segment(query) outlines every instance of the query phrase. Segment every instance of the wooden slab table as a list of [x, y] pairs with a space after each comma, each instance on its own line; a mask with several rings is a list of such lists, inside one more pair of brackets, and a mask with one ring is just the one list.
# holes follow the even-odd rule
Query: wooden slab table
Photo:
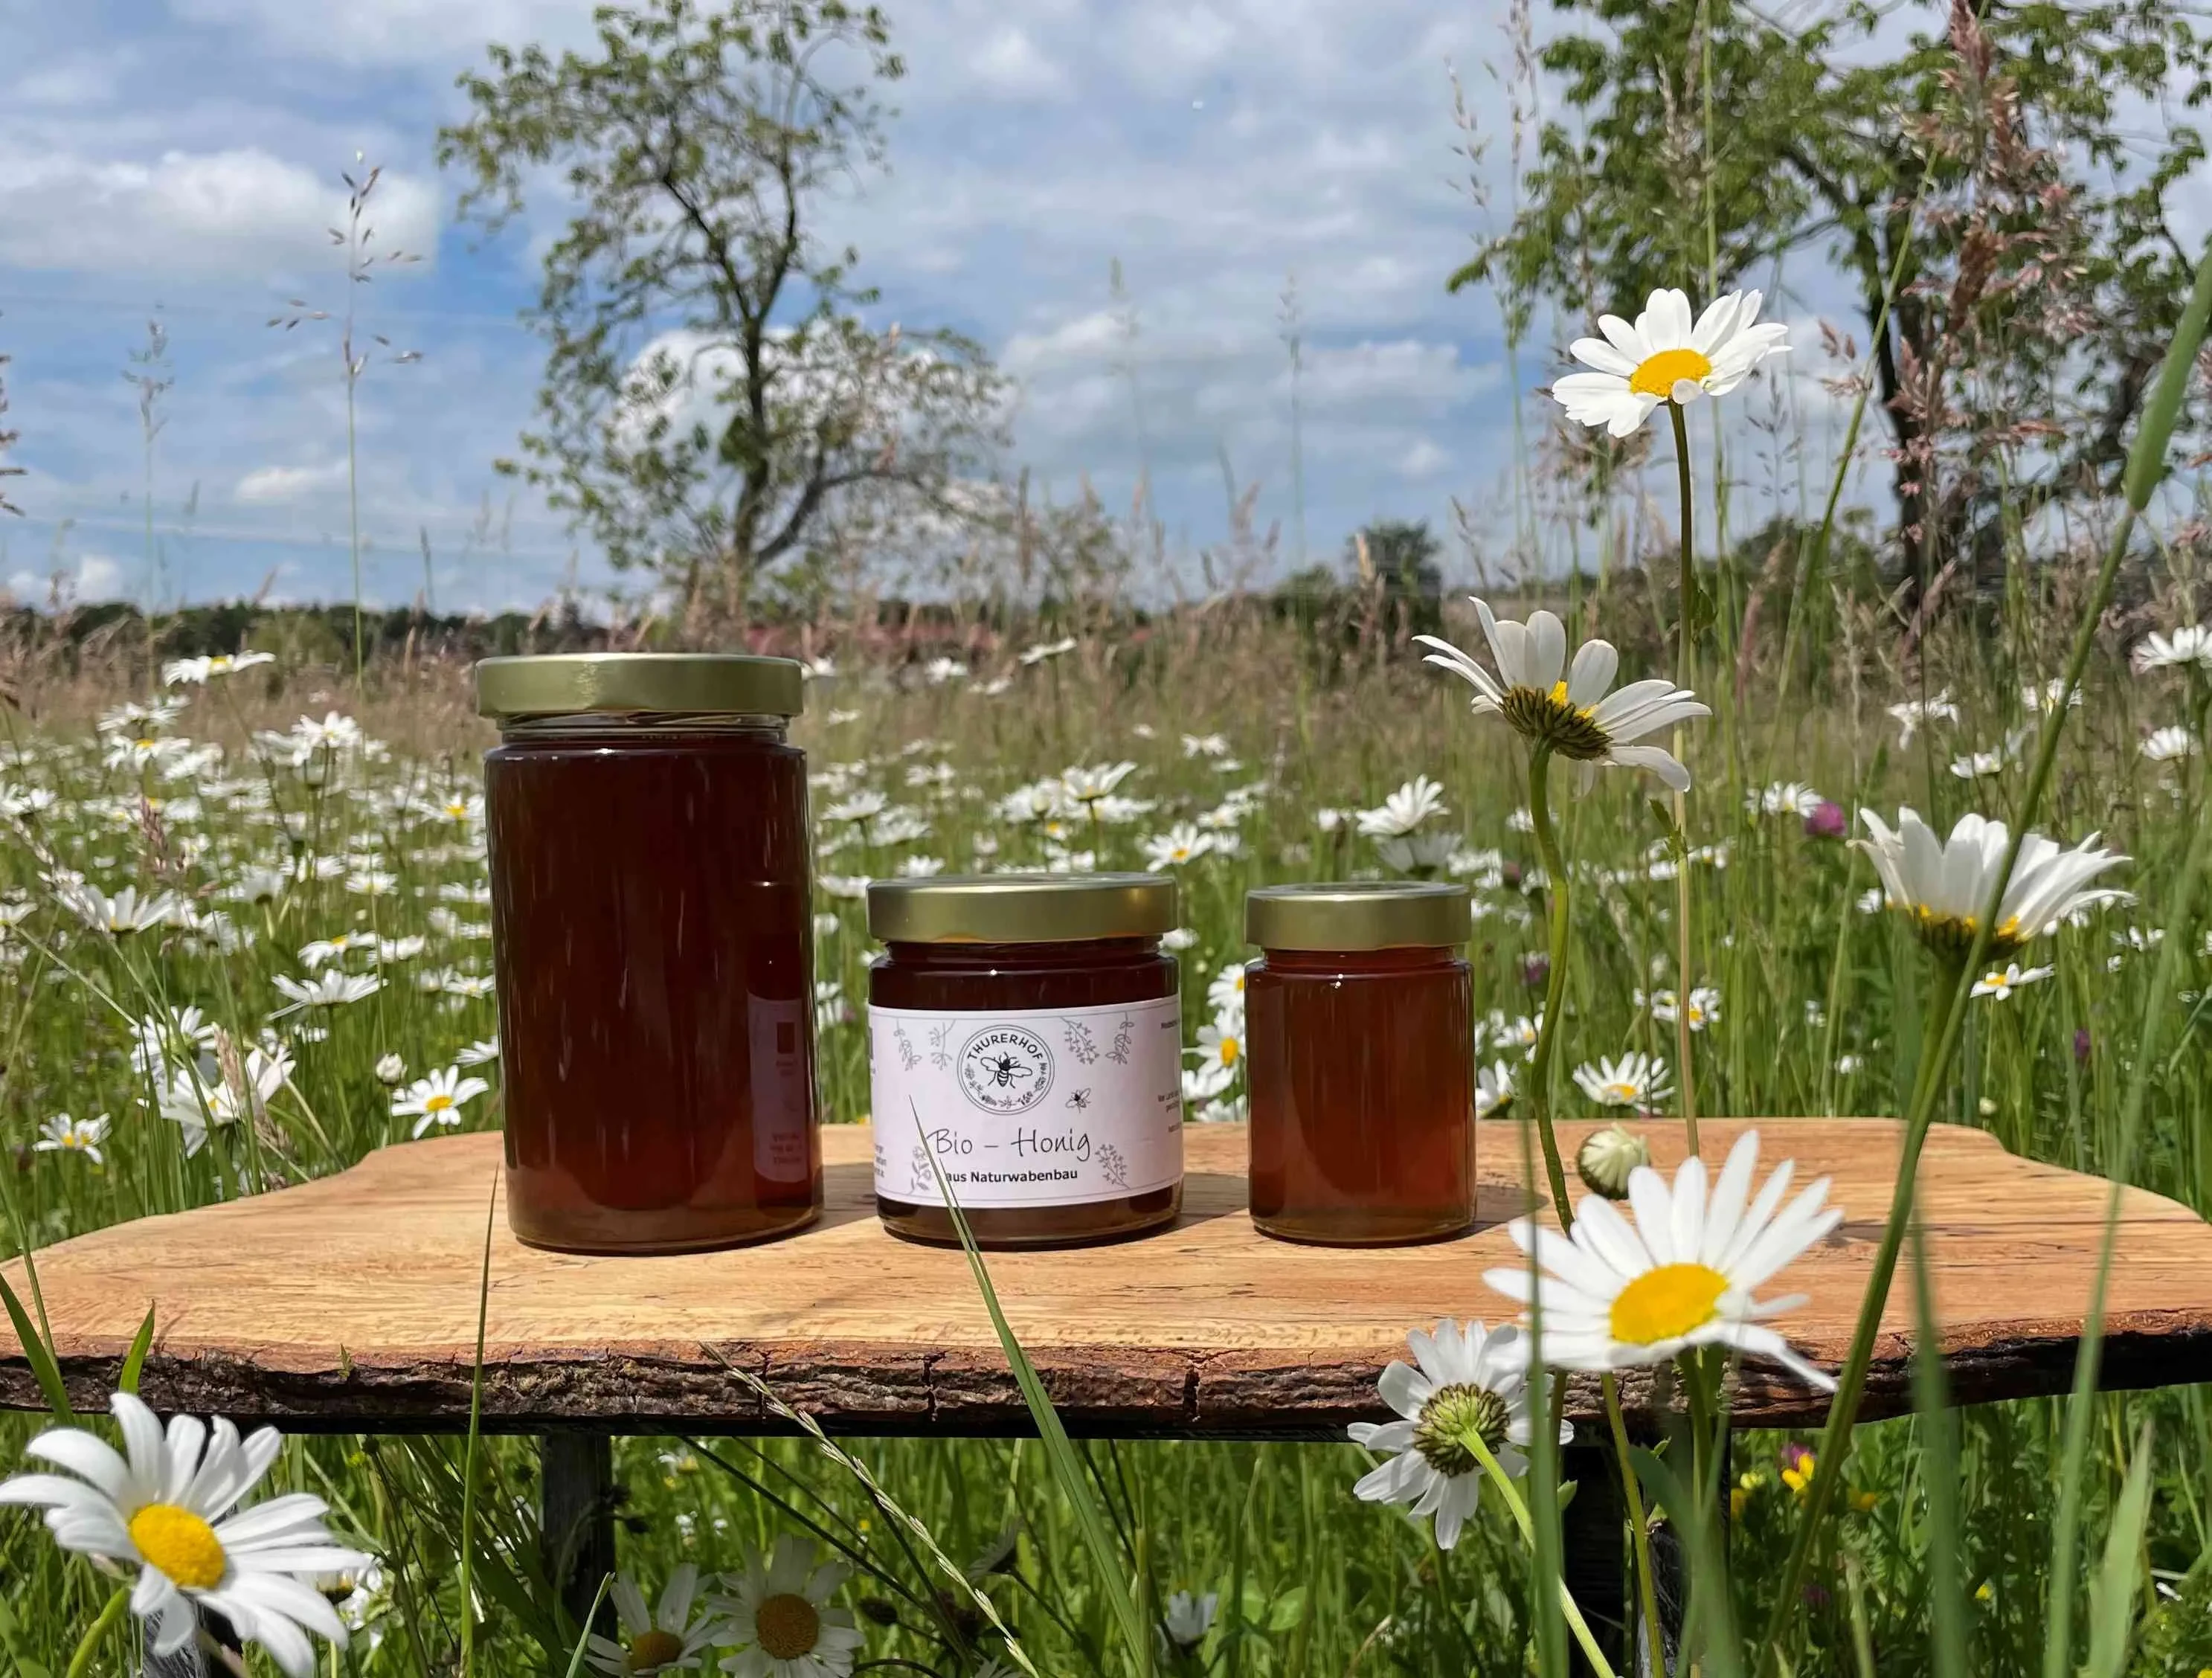
[[[868, 1128], [825, 1128], [826, 1212], [808, 1231], [763, 1246], [670, 1258], [580, 1257], [524, 1249], [495, 1220], [483, 1391], [486, 1428], [549, 1434], [547, 1498], [590, 1499], [588, 1477], [605, 1473], [605, 1435], [784, 1432], [732, 1367], [746, 1370], [830, 1429], [852, 1434], [1013, 1435], [1029, 1423], [960, 1253], [896, 1241], [873, 1217]], [[102, 1407], [149, 1304], [157, 1324], [140, 1390], [155, 1407], [347, 1432], [463, 1431], [469, 1412], [486, 1209], [499, 1175], [500, 1137], [471, 1134], [386, 1148], [338, 1176], [252, 1199], [99, 1231], [43, 1250], [38, 1274], [73, 1403]], [[1480, 1273], [1516, 1255], [1501, 1224], [1532, 1202], [1517, 1181], [1521, 1140], [1511, 1125], [1484, 1126], [1480, 1228], [1449, 1243], [1380, 1251], [1297, 1247], [1259, 1237], [1244, 1214], [1245, 1136], [1241, 1126], [1190, 1127], [1186, 1213], [1173, 1229], [1119, 1246], [992, 1255], [991, 1271], [1006, 1310], [1073, 1433], [1097, 1437], [1339, 1438], [1346, 1421], [1382, 1417], [1375, 1379], [1412, 1329], [1444, 1316], [1508, 1316]], [[1921, 1179], [1945, 1359], [1962, 1402], [2067, 1389], [2104, 1221], [2104, 1182], [2014, 1158], [1979, 1131], [1938, 1126], [1926, 1145]], [[2124, 1196], [2102, 1371], [2108, 1386], [2166, 1385], [2212, 1379], [2212, 1228], [2178, 1203], [2132, 1189]], [[1832, 1367], [1844, 1356], [1891, 1193], [1901, 1128], [1893, 1121], [1764, 1121], [1763, 1164], [1794, 1155], [1802, 1182], [1826, 1172], [1849, 1219], [1785, 1279], [1813, 1303], [1778, 1324], [1808, 1356]], [[1775, 1370], [1749, 1366], [1732, 1401], [1738, 1426], [1810, 1426], [1826, 1403]], [[1863, 1414], [1909, 1408], [1910, 1291], [1893, 1288]], [[21, 1349], [0, 1328], [0, 1407], [43, 1407]], [[1646, 1126], [1662, 1167], [1680, 1157], [1678, 1126]], [[1742, 1125], [1706, 1123], [1706, 1157], [1717, 1161]], [[1599, 1415], [1595, 1385], [1576, 1383], [1569, 1411], [1585, 1422]], [[21, 1261], [5, 1273], [27, 1299]], [[1589, 1127], [1562, 1127], [1570, 1151]]]

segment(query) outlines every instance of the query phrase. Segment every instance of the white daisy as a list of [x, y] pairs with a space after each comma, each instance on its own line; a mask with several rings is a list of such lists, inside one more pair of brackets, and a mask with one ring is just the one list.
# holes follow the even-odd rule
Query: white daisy
[[1207, 1000], [1218, 1015], [1232, 1012], [1241, 1018], [1244, 1009], [1247, 989], [1246, 964], [1231, 962], [1221, 968], [1208, 982]]
[[888, 804], [887, 794], [878, 790], [869, 789], [861, 791], [830, 805], [822, 812], [822, 819], [826, 822], [854, 824], [866, 823], [883, 813]]
[[2177, 629], [2169, 635], [2154, 631], [2134, 649], [2133, 660], [2138, 672], [2165, 667], [2194, 666], [2212, 671], [2212, 625], [2190, 624]]
[[460, 1108], [467, 1102], [489, 1091], [490, 1085], [480, 1077], [463, 1074], [457, 1065], [436, 1071], [415, 1082], [404, 1092], [394, 1096], [392, 1111], [395, 1118], [416, 1117], [412, 1136], [418, 1139], [434, 1127], [456, 1128], [461, 1122]]
[[1231, 750], [1225, 736], [1215, 733], [1201, 736], [1185, 734], [1182, 736], [1182, 751], [1186, 757], [1206, 757], [1218, 758], [1226, 757]]
[[1474, 601], [1498, 666], [1497, 678], [1462, 650], [1437, 637], [1419, 635], [1414, 641], [1432, 649], [1425, 660], [1467, 680], [1475, 690], [1474, 710], [1500, 714], [1525, 738], [1574, 761], [1645, 769], [1677, 791], [1688, 788], [1690, 774], [1670, 753], [1660, 747], [1632, 743], [1681, 720], [1709, 715], [1711, 710], [1691, 693], [1662, 678], [1647, 678], [1608, 694], [1619, 665], [1616, 649], [1602, 639], [1586, 641], [1567, 666], [1565, 628], [1555, 615], [1540, 609], [1524, 623], [1496, 618], [1485, 601]]
[[1397, 837], [1411, 834], [1431, 818], [1446, 812], [1441, 785], [1422, 774], [1387, 796], [1382, 806], [1357, 812], [1358, 831], [1363, 835], [1377, 837]]
[[1218, 1595], [1212, 1591], [1196, 1596], [1188, 1591], [1176, 1591], [1167, 1599], [1163, 1613], [1163, 1628], [1167, 1638], [1176, 1648], [1187, 1651], [1196, 1648], [1211, 1629], [1218, 1612]]
[[1212, 848], [1212, 836], [1188, 823], [1174, 824], [1165, 834], [1146, 837], [1141, 842], [1149, 870], [1158, 872], [1187, 864]]
[[1137, 767], [1132, 761], [1105, 765], [1070, 767], [1059, 780], [1065, 798], [1080, 805], [1091, 805], [1108, 797]]
[[[1701, 1032], [1718, 1019], [1721, 1008], [1721, 993], [1716, 986], [1692, 987], [1689, 998], [1687, 1024], [1692, 1032]], [[1664, 988], [1652, 994], [1648, 1005], [1651, 1017], [1656, 1022], [1671, 1024], [1677, 1021], [1678, 1007], [1674, 991]]]
[[751, 1554], [741, 1572], [722, 1578], [728, 1596], [716, 1598], [711, 1605], [721, 1620], [714, 1641], [735, 1645], [737, 1651], [719, 1663], [735, 1678], [848, 1678], [862, 1638], [848, 1611], [829, 1605], [830, 1597], [850, 1571], [842, 1561], [816, 1565], [810, 1547], [786, 1534], [769, 1555]]
[[1772, 783], [1764, 789], [1747, 792], [1745, 801], [1747, 809], [1753, 812], [1772, 816], [1792, 815], [1802, 818], [1812, 815], [1824, 801], [1817, 791], [1802, 783], [1790, 781]]
[[1374, 841], [1377, 860], [1386, 867], [1400, 874], [1429, 874], [1446, 866], [1461, 847], [1459, 837], [1445, 831], [1396, 837], [1378, 837]]
[[104, 758], [106, 768], [138, 769], [155, 766], [191, 750], [191, 743], [184, 739], [149, 734], [135, 735], [123, 734], [109, 738]]
[[1993, 969], [1972, 986], [1971, 994], [1976, 997], [1989, 996], [1999, 1000], [2008, 1000], [2014, 990], [2021, 986], [2039, 982], [2051, 976], [2055, 970], [2048, 965], [2024, 970], [2009, 962], [2002, 970]]
[[1018, 655], [1018, 662], [1024, 666], [1032, 666], [1074, 651], [1078, 644], [1074, 637], [1068, 637], [1052, 641], [1034, 643], [1022, 650]]
[[64, 905], [76, 913], [90, 927], [119, 938], [174, 922], [185, 905], [175, 892], [164, 891], [142, 897], [135, 886], [127, 885], [112, 897], [83, 881], [66, 882], [56, 880], [56, 893]]
[[[1932, 946], [1962, 952], [1970, 945], [2009, 841], [2007, 826], [1972, 813], [1960, 817], [1947, 841], [1940, 841], [1913, 810], [1905, 806], [1893, 831], [1870, 811], [1861, 811], [1870, 837], [1856, 842], [1875, 862], [1889, 906], [1911, 916], [1917, 933]], [[2003, 958], [2051, 929], [2069, 914], [2127, 895], [2114, 889], [2090, 887], [2089, 881], [2129, 859], [2097, 847], [2095, 833], [2069, 850], [2042, 835], [2027, 835], [2001, 901], [1997, 922], [1987, 949], [1993, 958]]]
[[968, 666], [960, 660], [946, 656], [939, 656], [930, 660], [924, 666], [922, 673], [925, 680], [929, 685], [939, 686], [957, 679], [965, 679], [969, 673]]
[[341, 932], [328, 939], [315, 940], [302, 947], [299, 951], [300, 960], [312, 971], [318, 971], [329, 964], [341, 960], [349, 953], [358, 951], [375, 951], [379, 941], [375, 933], [364, 930]]
[[1224, 1012], [1212, 1023], [1199, 1029], [1194, 1053], [1197, 1061], [1197, 1069], [1202, 1077], [1227, 1079], [1236, 1074], [1243, 1053], [1241, 1009], [1237, 1012]]
[[226, 1127], [264, 1111], [269, 1102], [288, 1082], [294, 1061], [283, 1049], [256, 1047], [250, 1049], [237, 1067], [236, 1079], [187, 1066], [176, 1071], [158, 1100], [161, 1115], [181, 1128], [185, 1156], [191, 1157], [204, 1145], [210, 1128]]
[[645, 1675], [702, 1669], [719, 1626], [710, 1614], [694, 1614], [698, 1569], [688, 1562], [672, 1571], [656, 1608], [651, 1609], [635, 1579], [626, 1571], [617, 1574], [610, 1592], [623, 1641], [593, 1634], [587, 1640], [586, 1660], [594, 1669], [612, 1678], [644, 1678]]
[[40, 1126], [40, 1138], [33, 1146], [35, 1152], [59, 1152], [82, 1154], [96, 1164], [105, 1163], [100, 1145], [106, 1136], [112, 1122], [106, 1113], [89, 1120], [78, 1121], [64, 1111], [45, 1119]]
[[2142, 742], [2140, 751], [2144, 758], [2152, 762], [2166, 762], [2185, 757], [2196, 751], [2196, 741], [2185, 727], [2166, 726], [2155, 730]]
[[[2023, 708], [2032, 713], [2047, 712], [2057, 708], [2062, 697], [2066, 692], [2066, 682], [2063, 676], [2047, 679], [2040, 684], [2024, 684], [2020, 689]], [[2078, 685], [2072, 692], [2069, 703], [2069, 708], [2078, 708], [2082, 702], [2082, 694]]]
[[[1385, 1424], [1354, 1423], [1347, 1430], [1352, 1442], [1389, 1457], [1355, 1482], [1355, 1495], [1365, 1501], [1408, 1506], [1413, 1519], [1434, 1515], [1438, 1547], [1450, 1550], [1477, 1507], [1484, 1469], [1467, 1436], [1477, 1437], [1511, 1478], [1525, 1473], [1525, 1450], [1534, 1439], [1535, 1391], [1528, 1383], [1528, 1351], [1524, 1337], [1510, 1324], [1490, 1331], [1479, 1319], [1462, 1325], [1447, 1318], [1431, 1334], [1414, 1330], [1407, 1338], [1418, 1367], [1394, 1359], [1377, 1383], [1381, 1397], [1401, 1419]], [[1569, 1443], [1572, 1427], [1561, 1424], [1559, 1443]], [[1552, 1333], [1547, 1317], [1546, 1334], [1547, 1352]]]
[[[1785, 1159], [1751, 1200], [1759, 1146], [1757, 1131], [1745, 1131], [1732, 1149], [1709, 1195], [1705, 1164], [1692, 1156], [1678, 1169], [1673, 1184], [1648, 1165], [1631, 1172], [1627, 1193], [1633, 1221], [1601, 1196], [1586, 1197], [1577, 1208], [1571, 1237], [1521, 1219], [1508, 1226], [1514, 1241], [1538, 1261], [1546, 1359], [1565, 1368], [1598, 1371], [1662, 1363], [1686, 1349], [1717, 1344], [1778, 1362], [1811, 1386], [1832, 1391], [1835, 1382], [1801, 1358], [1763, 1320], [1803, 1304], [1803, 1296], [1758, 1301], [1753, 1292], [1842, 1221], [1842, 1208], [1825, 1207], [1828, 1179], [1817, 1180], [1778, 1213], [1795, 1167]], [[1504, 1267], [1486, 1272], [1486, 1285], [1526, 1306], [1530, 1303], [1531, 1274], [1524, 1268]]]
[[1639, 1051], [1615, 1058], [1602, 1059], [1595, 1065], [1584, 1064], [1574, 1069], [1574, 1080], [1589, 1099], [1603, 1106], [1648, 1110], [1671, 1093], [1671, 1076], [1665, 1061]]
[[455, 1062], [458, 1066], [469, 1067], [497, 1062], [500, 1055], [499, 1038], [495, 1037], [469, 1043], [456, 1053]]
[[1490, 1118], [1502, 1114], [1510, 1107], [1515, 1094], [1513, 1073], [1504, 1061], [1496, 1061], [1488, 1065], [1478, 1065], [1475, 1099], [1475, 1109], [1478, 1118]]
[[2003, 773], [2006, 763], [2005, 754], [1998, 751], [1978, 751], [1953, 760], [1948, 768], [1953, 775], [1962, 780], [1972, 780], [1996, 776]]
[[1680, 289], [1654, 290], [1633, 325], [1616, 315], [1600, 317], [1601, 338], [1580, 337], [1570, 346], [1571, 355], [1595, 371], [1572, 373], [1553, 381], [1553, 392], [1572, 420], [1589, 427], [1605, 426], [1612, 436], [1625, 437], [1637, 430], [1662, 402], [1685, 405], [1702, 396], [1720, 396], [1736, 387], [1761, 360], [1786, 352], [1787, 326], [1780, 322], [1755, 324], [1763, 297], [1757, 290], [1727, 294], [1716, 300], [1693, 322], [1688, 299]]
[[204, 684], [209, 681], [276, 661], [274, 654], [244, 649], [236, 654], [208, 655], [168, 661], [163, 665], [162, 674], [165, 684], [174, 686], [180, 684]]
[[1915, 733], [1922, 727], [1934, 720], [1958, 721], [1962, 714], [1945, 689], [1927, 700], [1908, 700], [1887, 707], [1887, 714], [1899, 723], [1899, 750], [1909, 745]]
[[269, 1018], [276, 1018], [311, 1007], [334, 1007], [362, 1000], [380, 989], [383, 982], [374, 975], [350, 975], [334, 969], [322, 973], [309, 981], [295, 980], [285, 975], [274, 975], [272, 982], [280, 993], [289, 1000], [285, 1006], [271, 1012]]
[[343, 1647], [348, 1631], [333, 1608], [309, 1583], [318, 1574], [343, 1573], [367, 1566], [371, 1557], [338, 1546], [322, 1524], [327, 1505], [311, 1493], [287, 1493], [232, 1514], [233, 1506], [263, 1478], [282, 1449], [282, 1436], [269, 1427], [242, 1440], [228, 1420], [173, 1416], [165, 1433], [152, 1412], [135, 1396], [118, 1392], [111, 1401], [127, 1456], [88, 1431], [64, 1427], [41, 1433], [26, 1451], [70, 1473], [21, 1474], [0, 1484], [0, 1502], [46, 1507], [47, 1524], [61, 1547], [138, 1570], [131, 1607], [149, 1626], [148, 1647], [154, 1655], [172, 1656], [190, 1645], [197, 1632], [196, 1604], [221, 1614], [243, 1638], [260, 1643], [292, 1678], [313, 1678], [316, 1662], [309, 1631]]

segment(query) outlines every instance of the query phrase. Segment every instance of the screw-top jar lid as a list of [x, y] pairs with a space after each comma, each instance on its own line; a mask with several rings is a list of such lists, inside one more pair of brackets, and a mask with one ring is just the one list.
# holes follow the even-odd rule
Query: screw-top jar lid
[[1466, 885], [1448, 882], [1357, 881], [1324, 884], [1295, 884], [1253, 889], [1246, 897], [1246, 941], [1266, 949], [1317, 951], [1363, 951], [1410, 946], [1449, 947], [1466, 944], [1471, 934], [1470, 897]]
[[503, 657], [483, 660], [475, 667], [478, 712], [495, 718], [578, 714], [747, 714], [797, 716], [803, 709], [803, 673], [798, 661], [778, 658], [732, 654], [607, 653]]
[[1038, 943], [1161, 936], [1176, 925], [1176, 894], [1173, 880], [1149, 873], [1062, 874], [1008, 872], [983, 875], [872, 881], [868, 889], [868, 929], [878, 940], [918, 943]]

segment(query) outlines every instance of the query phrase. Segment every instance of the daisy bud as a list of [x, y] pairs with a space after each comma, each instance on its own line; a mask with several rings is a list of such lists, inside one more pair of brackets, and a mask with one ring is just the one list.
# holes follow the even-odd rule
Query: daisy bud
[[1611, 1201], [1622, 1201], [1627, 1197], [1629, 1176], [1636, 1169], [1650, 1164], [1650, 1150], [1646, 1139], [1615, 1124], [1594, 1133], [1583, 1141], [1575, 1158], [1577, 1173], [1589, 1189]]
[[374, 1075], [379, 1081], [388, 1087], [395, 1087], [405, 1079], [405, 1066], [400, 1056], [395, 1053], [387, 1053], [376, 1062], [374, 1070]]

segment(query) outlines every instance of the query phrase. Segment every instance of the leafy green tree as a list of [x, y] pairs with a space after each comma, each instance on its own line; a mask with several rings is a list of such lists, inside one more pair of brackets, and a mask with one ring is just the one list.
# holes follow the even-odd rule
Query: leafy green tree
[[1426, 522], [1382, 518], [1365, 526], [1347, 544], [1347, 557], [1355, 575], [1377, 589], [1388, 618], [1407, 634], [1441, 632], [1443, 578], [1439, 560], [1441, 544]]
[[860, 313], [877, 296], [853, 281], [855, 251], [823, 249], [814, 228], [823, 192], [883, 159], [883, 112], [873, 91], [903, 73], [882, 12], [827, 0], [727, 0], [716, 10], [684, 0], [599, 9], [593, 48], [552, 58], [539, 46], [489, 48], [489, 72], [459, 78], [472, 113], [440, 133], [440, 160], [467, 174], [461, 213], [493, 229], [520, 211], [550, 167], [566, 182], [570, 221], [546, 253], [533, 322], [550, 345], [534, 426], [508, 469], [538, 483], [598, 539], [617, 567], [649, 569], [679, 589], [687, 609], [713, 606], [742, 618], [757, 574], [798, 555], [851, 502], [880, 511], [887, 491], [939, 505], [958, 477], [1001, 439], [1004, 385], [977, 345], [951, 332], [877, 330]]
[[1910, 569], [1990, 545], [2006, 526], [2055, 499], [2115, 486], [2132, 423], [2187, 291], [2194, 261], [2171, 224], [2175, 188], [2205, 155], [2185, 110], [2206, 94], [2206, 46], [2171, 0], [2058, 5], [2047, 0], [1954, 0], [1945, 30], [1897, 40], [1894, 8], [1850, 0], [1799, 24], [1741, 0], [1553, 0], [1567, 27], [1540, 52], [1574, 118], [1546, 124], [1516, 221], [1451, 279], [1550, 296], [1579, 316], [1633, 311], [1656, 286], [1765, 283], [1787, 255], [1824, 251], [1850, 283], [1860, 317], [1835, 348], [1872, 346], [1873, 401], [1887, 423], [1898, 527]]

